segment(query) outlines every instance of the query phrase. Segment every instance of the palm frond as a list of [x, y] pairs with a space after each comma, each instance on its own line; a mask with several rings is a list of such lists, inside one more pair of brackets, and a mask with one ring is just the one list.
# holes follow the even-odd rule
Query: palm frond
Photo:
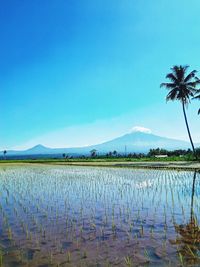
[[193, 98], [194, 99], [200, 99], [200, 95], [198, 95]]
[[196, 95], [197, 93], [197, 89], [193, 88], [195, 87], [187, 86], [187, 90], [186, 88], [187, 91], [193, 93], [191, 94]]
[[178, 93], [176, 88], [174, 89], [173, 89], [167, 94], [166, 101], [171, 101], [169, 100], [173, 101], [176, 100], [177, 96], [177, 92]]
[[180, 65], [180, 68], [181, 66], [184, 70], [185, 73], [190, 66], [188, 65], [183, 65], [185, 66]]
[[189, 81], [193, 78], [194, 78], [197, 72], [198, 71], [194, 70], [188, 74], [184, 80], [185, 83]]
[[179, 66], [175, 65], [171, 68], [172, 73], [176, 76], [177, 76], [177, 73], [179, 69]]
[[172, 89], [176, 87], [176, 84], [174, 83], [162, 83], [161, 82], [160, 87], [166, 87], [168, 89]]
[[170, 80], [175, 83], [179, 82], [178, 81], [177, 77], [172, 73], [168, 73], [166, 76], [166, 78]]
[[200, 81], [194, 81], [185, 83], [187, 85], [185, 86], [190, 86], [195, 88], [199, 83], [200, 85]]
[[170, 91], [167, 95], [166, 99], [167, 101], [172, 100], [172, 101], [177, 100], [187, 105], [188, 104], [190, 103], [190, 99], [200, 99], [200, 89], [195, 88], [200, 84], [200, 79], [194, 75], [196, 75], [196, 70], [194, 70], [187, 75], [186, 74], [187, 70], [189, 66], [176, 65], [171, 68], [172, 72], [167, 74], [165, 77], [171, 81], [168, 83], [161, 83], [160, 87], [165, 87], [165, 88], [170, 90]]
[[194, 98], [192, 99], [200, 99], [200, 89], [199, 89], [195, 91], [197, 92], [196, 93]]
[[179, 90], [177, 93], [177, 100], [181, 101], [182, 103], [186, 104], [190, 103], [190, 96], [193, 96], [192, 92], [188, 91], [183, 92]]
[[177, 78], [179, 82], [184, 80], [184, 77], [187, 70], [189, 66], [188, 65], [184, 66], [181, 65], [179, 66], [176, 65], [171, 68], [172, 72]]

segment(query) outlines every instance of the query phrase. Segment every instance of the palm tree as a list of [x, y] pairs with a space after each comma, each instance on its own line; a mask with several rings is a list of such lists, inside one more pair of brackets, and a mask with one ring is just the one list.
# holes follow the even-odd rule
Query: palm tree
[[115, 149], [113, 152], [114, 157], [115, 156], [117, 156], [117, 151]]
[[[200, 90], [197, 90], [197, 92], [194, 98], [192, 99], [199, 99], [200, 101]], [[200, 116], [200, 110], [199, 108], [198, 113]]]
[[193, 151], [195, 158], [197, 158], [189, 127], [185, 109], [190, 102], [190, 98], [193, 98], [197, 92], [196, 85], [200, 84], [200, 80], [196, 77], [196, 70], [191, 71], [188, 75], [187, 70], [189, 66], [183, 66], [179, 65], [181, 66], [173, 66], [171, 69], [172, 72], [166, 75], [166, 78], [170, 80], [170, 82], [168, 83], [161, 83], [160, 87], [164, 87], [170, 91], [167, 95], [166, 100], [168, 101], [172, 101], [177, 100], [181, 102], [185, 121], [189, 137]]
[[93, 149], [90, 151], [91, 155], [92, 158], [96, 157], [97, 153], [97, 150], [95, 149]]

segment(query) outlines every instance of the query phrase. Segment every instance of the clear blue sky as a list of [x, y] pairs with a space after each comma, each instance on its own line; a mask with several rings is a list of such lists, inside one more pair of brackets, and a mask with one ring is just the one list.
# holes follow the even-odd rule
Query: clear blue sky
[[[200, 0], [122, 0], [89, 0], [35, 0], [1, 1], [0, 18], [0, 104], [1, 108], [0, 125], [0, 149], [25, 148], [39, 142], [45, 145], [55, 147], [83, 145], [100, 142], [109, 139], [126, 132], [136, 125], [149, 128], [156, 134], [188, 140], [180, 105], [175, 103], [165, 104], [166, 91], [159, 88], [159, 84], [164, 81], [165, 75], [173, 64], [189, 64], [192, 69], [200, 70], [200, 60], [199, 56], [200, 38], [199, 30], [200, 22]], [[196, 114], [200, 103], [193, 103], [189, 108], [188, 112], [192, 133], [196, 142], [200, 142], [200, 118]]]

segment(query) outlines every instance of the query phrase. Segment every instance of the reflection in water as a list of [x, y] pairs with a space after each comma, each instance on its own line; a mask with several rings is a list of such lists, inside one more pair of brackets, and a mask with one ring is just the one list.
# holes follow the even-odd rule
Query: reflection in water
[[195, 170], [193, 177], [191, 200], [190, 219], [188, 223], [184, 225], [176, 225], [175, 228], [177, 232], [180, 236], [176, 238], [176, 244], [178, 244], [178, 251], [180, 259], [182, 262], [182, 264], [184, 264], [184, 260], [187, 264], [196, 264], [200, 263], [199, 254], [200, 256], [200, 227], [196, 216], [194, 210], [194, 203], [195, 189], [195, 185], [197, 174]]

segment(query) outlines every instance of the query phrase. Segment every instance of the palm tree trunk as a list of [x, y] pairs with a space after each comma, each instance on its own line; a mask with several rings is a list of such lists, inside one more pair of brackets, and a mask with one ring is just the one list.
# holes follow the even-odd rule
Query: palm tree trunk
[[188, 133], [192, 148], [193, 152], [194, 155], [197, 160], [196, 150], [195, 152], [195, 150], [191, 135], [188, 123], [185, 109], [185, 105], [183, 101], [182, 104], [184, 116], [185, 121]]

